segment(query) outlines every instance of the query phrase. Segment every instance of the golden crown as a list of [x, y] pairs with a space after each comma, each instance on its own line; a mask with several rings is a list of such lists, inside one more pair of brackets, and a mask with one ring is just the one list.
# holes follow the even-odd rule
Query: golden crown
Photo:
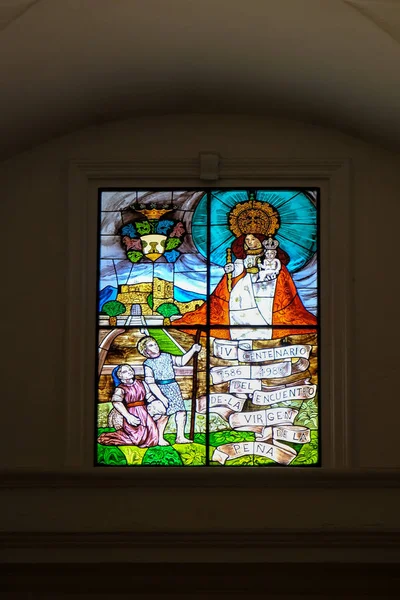
[[250, 200], [245, 202], [239, 203], [229, 212], [229, 228], [236, 237], [238, 237], [243, 234], [253, 234], [274, 235], [279, 227], [279, 216], [277, 212], [269, 203], [258, 201], [254, 199], [254, 194], [250, 194]]
[[147, 209], [141, 210], [142, 214], [144, 214], [148, 220], [159, 220], [164, 214], [170, 210], [171, 209], [158, 209], [152, 208], [154, 209]]
[[157, 220], [161, 218], [164, 214], [171, 211], [174, 207], [169, 205], [159, 206], [153, 203], [148, 205], [142, 204], [133, 204], [132, 207], [135, 211], [139, 211], [141, 213], [149, 220]]

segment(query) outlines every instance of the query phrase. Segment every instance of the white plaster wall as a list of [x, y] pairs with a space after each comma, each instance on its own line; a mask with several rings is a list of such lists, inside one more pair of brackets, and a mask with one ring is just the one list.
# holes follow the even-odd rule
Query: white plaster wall
[[[170, 116], [166, 115], [111, 123], [57, 139], [15, 157], [0, 166], [3, 256], [1, 310], [3, 340], [1, 429], [2, 449], [0, 460], [1, 468], [57, 471], [63, 466], [63, 437], [66, 412], [64, 393], [65, 379], [65, 311], [67, 243], [67, 196], [68, 164], [71, 159], [101, 160], [195, 158], [200, 151], [215, 151], [224, 157], [325, 158], [349, 158], [352, 162], [351, 196], [353, 220], [351, 227], [352, 242], [349, 248], [354, 288], [353, 305], [353, 353], [350, 366], [354, 384], [350, 402], [354, 468], [393, 469], [400, 467], [400, 453], [398, 449], [398, 341], [399, 337], [397, 262], [400, 214], [400, 159], [391, 152], [339, 133], [308, 124], [268, 118], [224, 115]], [[196, 512], [196, 527], [234, 528], [237, 523], [234, 508], [223, 502], [229, 499], [230, 490], [195, 492], [187, 489], [177, 500], [172, 491], [165, 492], [165, 503], [171, 507], [168, 523], [158, 510], [152, 490], [130, 490], [129, 496], [145, 507], [140, 519], [132, 512], [114, 511], [103, 521], [104, 511], [94, 505], [101, 490], [77, 491], [31, 490], [29, 504], [22, 490], [5, 492], [2, 502], [13, 501], [13, 516], [6, 519], [1, 510], [0, 527], [10, 530], [142, 529], [189, 528]], [[293, 503], [278, 490], [268, 496], [282, 507], [274, 522], [276, 527], [302, 523], [309, 527], [329, 523], [344, 525], [381, 523], [384, 514], [392, 526], [400, 526], [397, 510], [398, 498], [373, 491], [361, 511], [362, 491], [344, 491], [340, 498], [332, 491], [303, 492], [307, 506], [315, 497], [318, 508], [305, 516], [301, 509], [301, 492], [290, 492], [297, 505], [296, 511], [289, 510]], [[124, 490], [107, 490], [102, 497], [101, 505], [127, 502]], [[256, 527], [259, 513], [249, 511], [246, 528]], [[208, 511], [211, 495], [221, 501], [216, 511]], [[253, 499], [262, 504], [264, 491], [259, 490]], [[75, 511], [64, 510], [72, 503], [80, 507]], [[245, 489], [239, 494], [243, 502], [248, 502]], [[285, 520], [286, 509], [291, 518]]]

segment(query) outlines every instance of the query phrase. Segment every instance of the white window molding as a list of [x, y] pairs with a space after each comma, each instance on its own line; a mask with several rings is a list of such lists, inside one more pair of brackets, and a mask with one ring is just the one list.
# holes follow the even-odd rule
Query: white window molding
[[193, 470], [166, 467], [156, 470], [157, 478], [179, 485], [193, 479], [193, 484], [209, 477], [217, 485], [243, 483], [244, 478], [260, 485], [273, 480], [327, 480], [327, 475], [353, 468], [350, 428], [350, 414], [351, 370], [349, 366], [352, 341], [352, 319], [351, 236], [350, 160], [346, 159], [319, 160], [281, 159], [226, 159], [212, 152], [203, 152], [198, 158], [157, 161], [74, 161], [69, 164], [68, 198], [68, 273], [66, 337], [65, 432], [65, 470], [83, 473], [93, 473], [99, 477], [111, 475], [111, 471], [118, 471], [126, 482], [132, 479], [143, 484], [155, 475], [155, 471], [144, 467], [139, 469], [94, 467], [94, 441], [96, 318], [97, 215], [99, 188], [174, 187], [231, 187], [249, 185], [253, 187], [319, 187], [321, 191], [320, 240], [321, 257], [320, 304], [322, 323], [320, 345], [320, 370], [322, 379], [321, 410], [322, 467], [302, 469], [286, 467], [271, 469], [218, 469], [207, 467]]

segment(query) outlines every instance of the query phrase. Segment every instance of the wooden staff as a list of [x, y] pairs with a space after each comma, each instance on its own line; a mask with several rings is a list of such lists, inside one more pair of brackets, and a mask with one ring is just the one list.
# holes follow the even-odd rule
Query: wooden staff
[[[227, 284], [228, 292], [230, 293], [232, 289], [232, 272], [228, 273], [227, 274]], [[226, 253], [227, 260], [227, 264], [231, 263], [232, 261], [232, 256], [231, 249], [229, 248], [227, 248]]]
[[[197, 351], [193, 357], [193, 383], [192, 392], [191, 411], [191, 415], [190, 430], [189, 439], [194, 440], [195, 425], [196, 405], [197, 384], [198, 380], [198, 371], [197, 373], [198, 365], [198, 357], [199, 353]], [[199, 344], [200, 340], [201, 333], [200, 329], [198, 329], [195, 336], [195, 344]]]

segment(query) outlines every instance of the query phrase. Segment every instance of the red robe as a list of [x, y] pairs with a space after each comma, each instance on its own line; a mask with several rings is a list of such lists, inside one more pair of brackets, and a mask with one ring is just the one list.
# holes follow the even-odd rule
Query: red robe
[[130, 414], [140, 419], [140, 424], [134, 427], [123, 418], [123, 428], [113, 432], [104, 433], [99, 436], [98, 442], [103, 445], [133, 445], [142, 448], [158, 445], [158, 430], [156, 424], [152, 418], [148, 413], [145, 403], [145, 398], [146, 392], [142, 382], [135, 379], [132, 384], [125, 384], [121, 383], [118, 387], [124, 391], [124, 395], [122, 400]]
[[[298, 294], [292, 278], [284, 264], [282, 264], [281, 269], [278, 275], [273, 304], [272, 325], [289, 325], [284, 328], [272, 329], [272, 339], [276, 339], [291, 335], [310, 333], [315, 333], [317, 329], [290, 328], [290, 325], [298, 325], [317, 326], [317, 318], [306, 310]], [[229, 318], [229, 301], [230, 295], [227, 285], [227, 276], [225, 274], [209, 298], [210, 308], [210, 325], [230, 325]], [[207, 303], [204, 303], [201, 307], [191, 312], [186, 313], [181, 319], [174, 320], [173, 325], [180, 327], [186, 325], [205, 325], [207, 316]], [[211, 336], [223, 339], [230, 339], [230, 329], [211, 330]], [[246, 273], [246, 269], [237, 277], [232, 279], [232, 289]], [[195, 333], [193, 330], [187, 333]]]

